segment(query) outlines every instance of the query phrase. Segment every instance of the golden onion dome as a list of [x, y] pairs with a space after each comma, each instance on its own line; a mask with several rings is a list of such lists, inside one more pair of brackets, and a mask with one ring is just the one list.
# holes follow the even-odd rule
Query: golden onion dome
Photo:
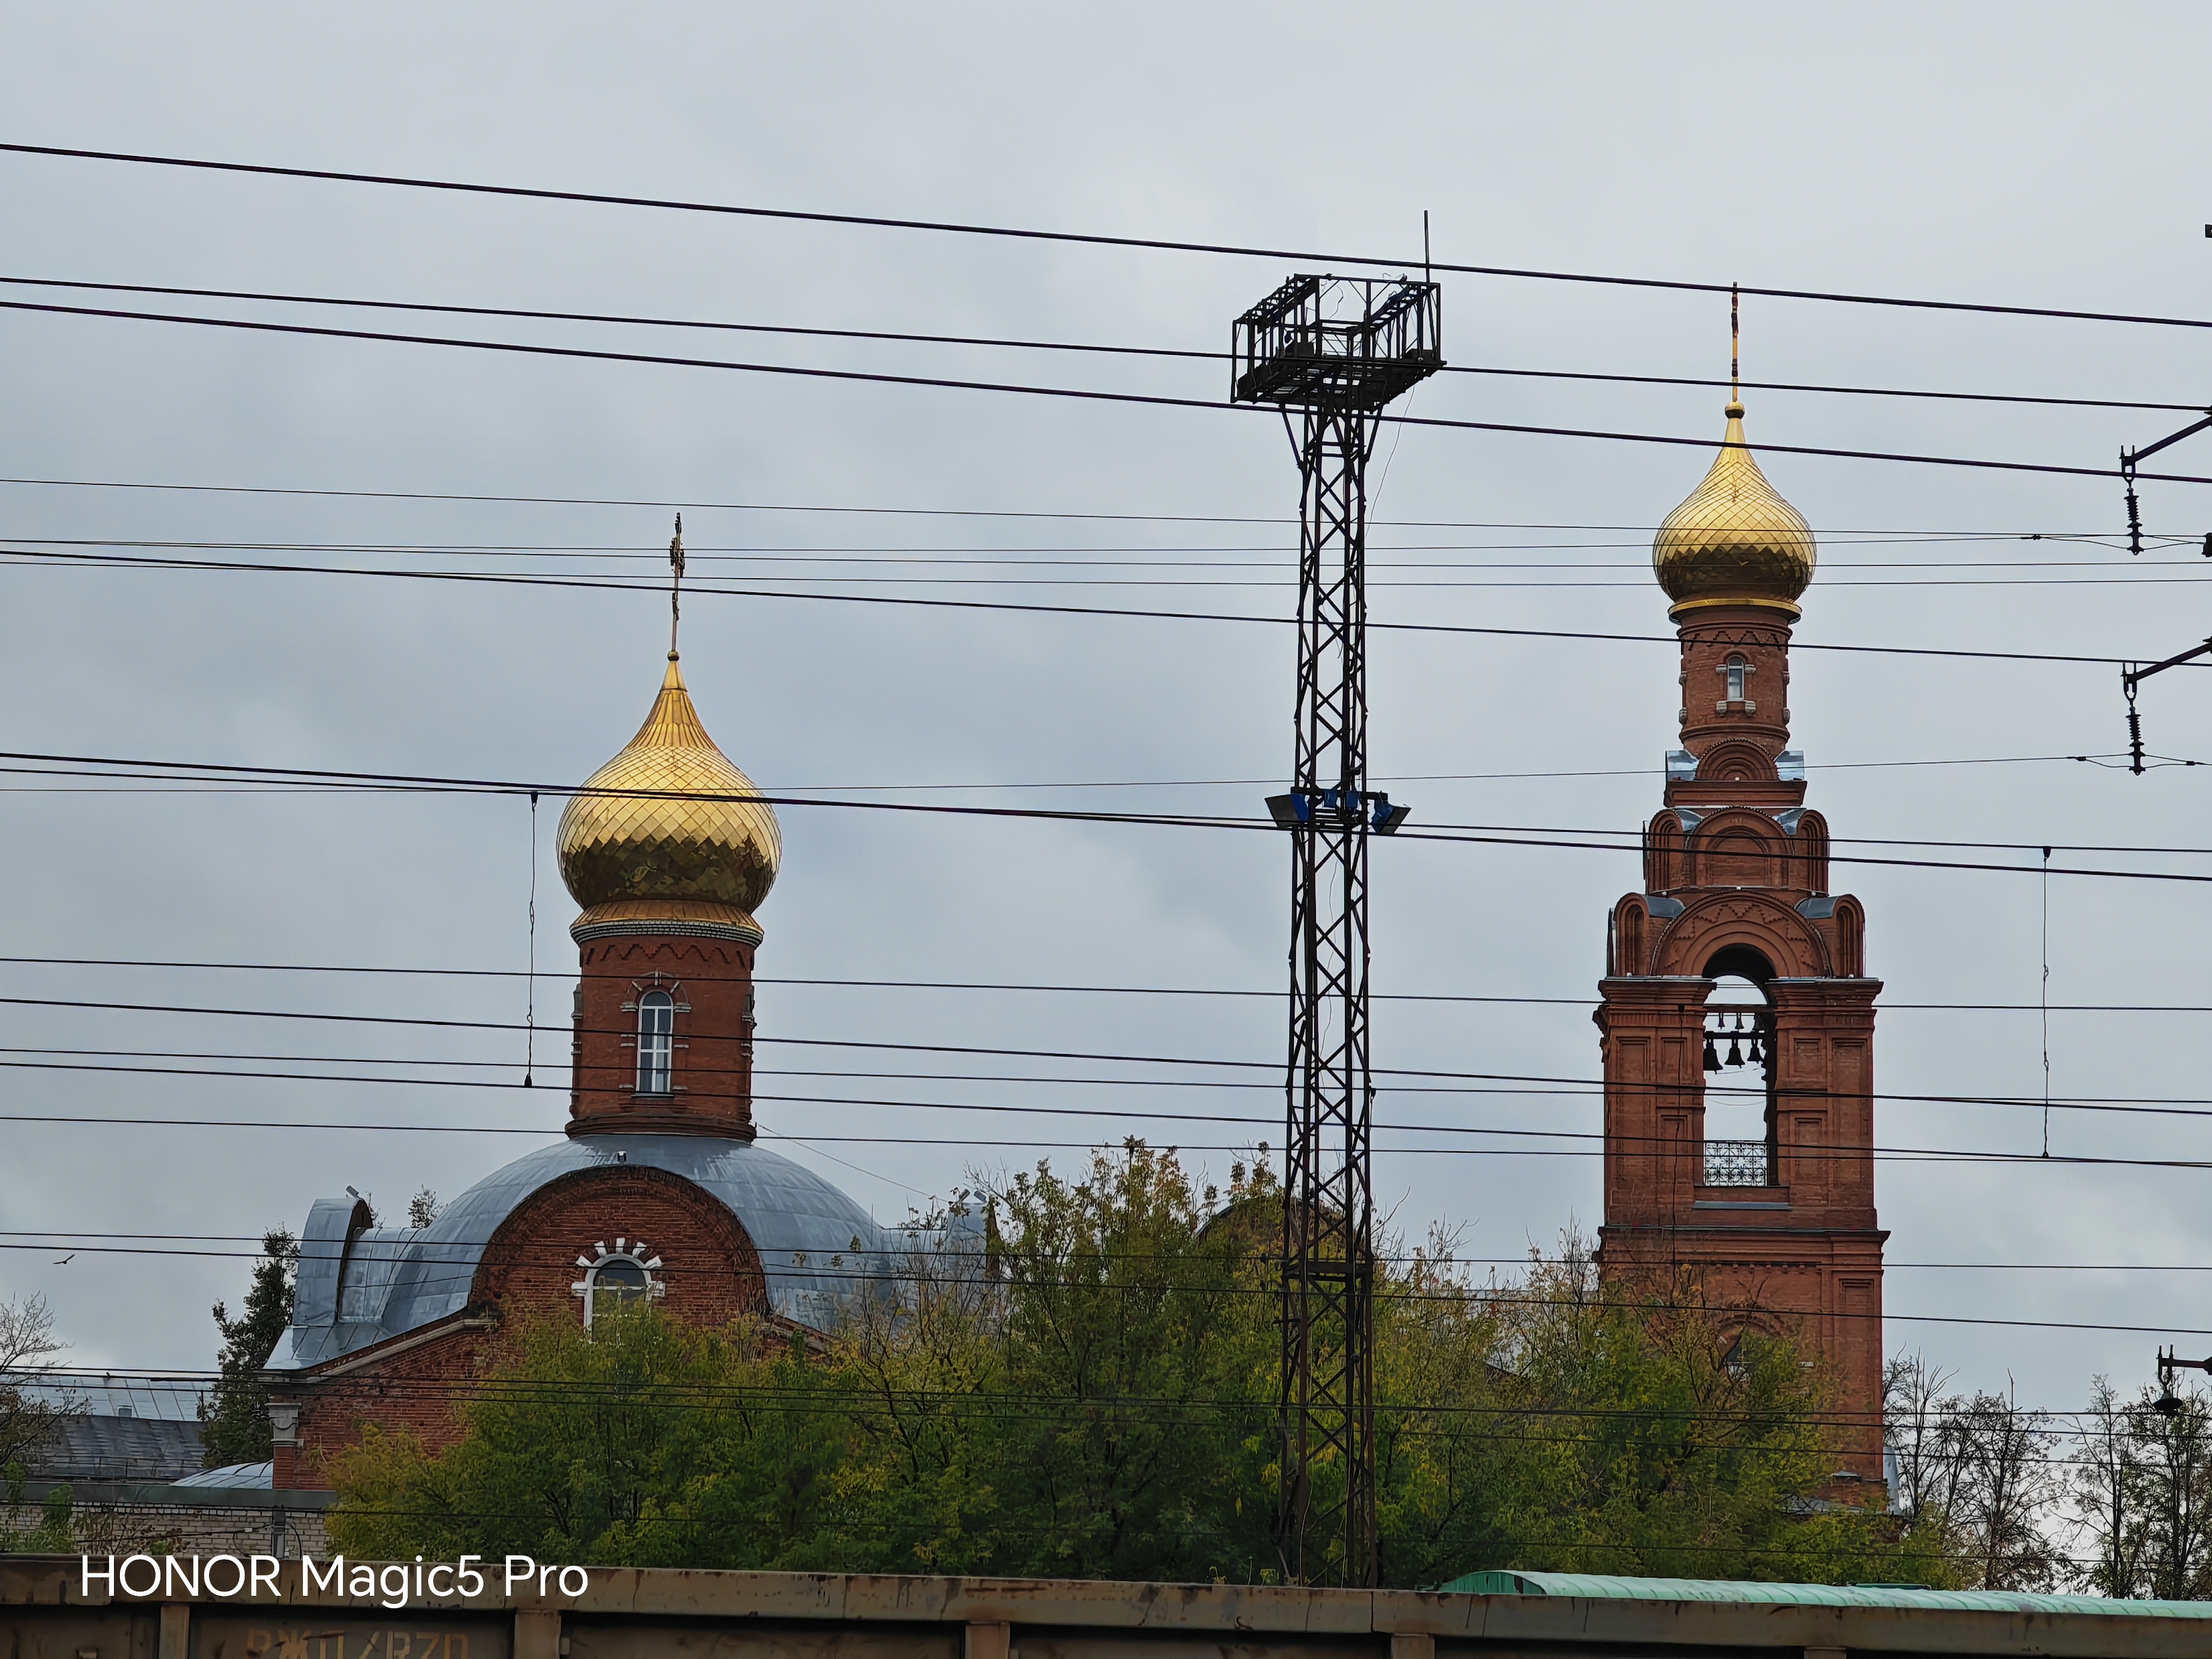
[[586, 913], [575, 927], [638, 928], [653, 920], [717, 928], [729, 926], [759, 937], [750, 915], [772, 888], [780, 864], [780, 831], [775, 816], [749, 779], [717, 749], [695, 711], [672, 650], [662, 688], [644, 724], [627, 746], [588, 779], [562, 812], [556, 838], [563, 881]]
[[1816, 566], [1816, 542], [1807, 520], [1768, 483], [1745, 443], [1741, 401], [1729, 402], [1723, 447], [1698, 489], [1666, 517], [1654, 540], [1653, 568], [1659, 584], [1674, 602], [1670, 616], [1711, 605], [1750, 604], [1799, 614], [1795, 601], [1809, 584]]

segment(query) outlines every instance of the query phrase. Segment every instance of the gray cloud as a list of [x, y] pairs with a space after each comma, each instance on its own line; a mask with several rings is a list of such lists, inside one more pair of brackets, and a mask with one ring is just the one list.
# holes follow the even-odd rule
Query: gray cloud
[[[0, 81], [18, 139], [866, 212], [1410, 254], [1428, 208], [1443, 258], [2191, 314], [2205, 309], [2199, 12], [2140, 8], [2125, 33], [2075, 9], [2014, 5], [1800, 13], [1642, 7], [1310, 9], [726, 8], [30, 12], [15, 15]], [[1296, 499], [1280, 434], [1260, 419], [226, 333], [0, 313], [0, 437], [9, 476], [703, 501], [1281, 516]], [[2, 156], [11, 273], [1212, 348], [1279, 264], [486, 201]], [[0, 735], [10, 749], [576, 781], [629, 737], [656, 684], [665, 612], [657, 597], [350, 579], [18, 568], [0, 611]], [[1287, 763], [1288, 638], [1262, 629], [700, 597], [689, 609], [684, 661], [703, 718], [734, 760], [769, 787], [1268, 778]], [[65, 792], [21, 777], [0, 794], [10, 954], [496, 967], [524, 963], [529, 819], [512, 798]], [[1284, 848], [1264, 836], [792, 811], [761, 969], [768, 975], [1274, 987], [1282, 978]], [[1767, 470], [1824, 538], [1802, 638], [2160, 656], [2205, 633], [2195, 560], [2158, 586], [1862, 586], [1889, 562], [2075, 559], [2098, 577], [2130, 570], [2108, 544], [1864, 540], [1863, 532], [2113, 532], [2120, 502], [2106, 483], [1778, 456]], [[350, 1182], [394, 1208], [422, 1183], [451, 1194], [532, 1143], [511, 1136], [14, 1125], [0, 1144], [0, 1225], [254, 1234]], [[1671, 653], [1656, 646], [1383, 635], [1374, 659], [1376, 764], [1391, 775], [1655, 768], [1673, 734]], [[1580, 997], [1601, 972], [1605, 906], [1637, 878], [1623, 855], [1401, 842], [1376, 859], [1380, 989]], [[1747, 307], [1746, 373], [1761, 378], [2199, 400], [2208, 343], [2193, 333], [1758, 301]], [[2110, 751], [2122, 738], [2110, 670], [1801, 653], [1796, 735], [1815, 763]], [[1895, 1261], [2193, 1262], [2204, 1255], [2197, 1170], [1886, 1163], [1879, 1193]], [[665, 543], [661, 509], [149, 493], [0, 486], [0, 535], [523, 545]], [[2205, 774], [2056, 765], [1815, 771], [1813, 794], [1839, 836], [2198, 845]], [[935, 1099], [1098, 1104], [1091, 1121], [764, 1102], [762, 1120], [882, 1215], [1036, 1153], [1028, 1147], [806, 1143], [805, 1136], [1279, 1140], [1279, 1130], [1117, 1122], [1113, 1107], [1277, 1110], [1268, 1091], [939, 1084]], [[762, 997], [766, 1033], [1273, 1060], [1280, 1023], [1262, 1002], [773, 988]], [[1697, 483], [1700, 453], [1410, 429], [1395, 449], [1380, 516], [1509, 525], [1650, 526]], [[1462, 277], [1447, 289], [1454, 362], [1697, 375], [1723, 366], [1726, 311], [1712, 298]], [[1850, 872], [1890, 1002], [2033, 1002], [2040, 921], [2033, 879], [1871, 867]], [[560, 1094], [9, 1071], [0, 1095], [16, 1111], [552, 1127]], [[1649, 533], [1397, 527], [1375, 536], [1405, 559], [1619, 562], [1609, 587], [1377, 588], [1377, 617], [1662, 633], [1664, 601], [1638, 574]], [[125, 1365], [205, 1364], [210, 1301], [243, 1287], [243, 1261], [6, 1252], [0, 1285], [48, 1293], [82, 1358]], [[1753, 440], [2100, 464], [2166, 417], [1753, 393]], [[692, 511], [694, 544], [815, 550], [1228, 547], [1286, 577], [1283, 528]], [[2051, 884], [2054, 1001], [2207, 1002], [2198, 890], [2062, 879]], [[1411, 1154], [1388, 1136], [1376, 1180], [1403, 1226], [1455, 1225], [1471, 1255], [1510, 1256], [1599, 1212], [1594, 1158]], [[9, 967], [5, 994], [514, 1019], [516, 983]], [[520, 1042], [501, 1036], [23, 1008], [0, 1010], [5, 1043], [502, 1060], [519, 1076]], [[1891, 1312], [2207, 1326], [2190, 1275], [1898, 1271]], [[1579, 1008], [1386, 1003], [1377, 1057], [1392, 1065], [1594, 1077], [1595, 1036]], [[2039, 1093], [2033, 1015], [1897, 1010], [1882, 1017], [1877, 1084], [1896, 1093]], [[2156, 1336], [1893, 1323], [1888, 1339], [2049, 1406], [2080, 1404], [2091, 1372], [2144, 1377]], [[1419, 390], [1413, 413], [1719, 435], [1717, 393], [1448, 377]], [[2054, 1015], [2051, 1076], [2062, 1096], [2202, 1093], [2203, 1016]], [[1214, 368], [748, 339], [725, 356], [1218, 395]], [[1401, 785], [1422, 821], [1632, 827], [1657, 799], [1652, 775]], [[1884, 1145], [2035, 1151], [2037, 1113], [1891, 1102], [1878, 1113]], [[1590, 1097], [1391, 1095], [1391, 1121], [1595, 1130]], [[2197, 1120], [2056, 1114], [2054, 1152], [2201, 1158]], [[956, 799], [1255, 811], [1259, 787], [964, 793]], [[2145, 698], [2154, 747], [2202, 756], [2206, 677], [2168, 675]], [[568, 951], [547, 817], [541, 842], [538, 1009], [557, 1028]], [[1280, 587], [1035, 589], [1074, 600], [1281, 611]], [[2201, 535], [2203, 491], [2150, 486], [2153, 527]], [[607, 342], [614, 331], [514, 325], [504, 337]], [[1465, 547], [1596, 543], [1571, 555]], [[770, 1066], [847, 1064], [773, 1048]]]

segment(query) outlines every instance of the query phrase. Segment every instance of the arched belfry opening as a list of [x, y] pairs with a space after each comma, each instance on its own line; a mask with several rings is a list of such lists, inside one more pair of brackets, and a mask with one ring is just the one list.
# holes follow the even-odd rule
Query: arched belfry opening
[[1700, 1159], [1700, 1185], [1710, 1188], [1767, 1188], [1775, 1185], [1777, 1141], [1773, 1006], [1764, 987], [1772, 976], [1759, 953], [1739, 946], [1718, 955], [1706, 972], [1713, 985], [1706, 998], [1701, 1064], [1705, 1078]]
[[1605, 1080], [1601, 1272], [1614, 1280], [1690, 1273], [1708, 1299], [1766, 1330], [1791, 1332], [1826, 1355], [1841, 1382], [1833, 1488], [1838, 1496], [1881, 1479], [1882, 1250], [1874, 1199], [1872, 1042], [1878, 981], [1865, 976], [1865, 916], [1856, 898], [1829, 892], [1827, 823], [1808, 805], [1804, 757], [1790, 747], [1790, 638], [1816, 562], [1811, 528], [1765, 479], [1746, 445], [1741, 402], [1730, 402], [1725, 441], [1704, 483], [1665, 520], [1654, 543], [1654, 567], [1681, 640], [1678, 746], [1667, 755], [1663, 799], [1644, 830], [1643, 888], [1613, 907], [1598, 1012]]

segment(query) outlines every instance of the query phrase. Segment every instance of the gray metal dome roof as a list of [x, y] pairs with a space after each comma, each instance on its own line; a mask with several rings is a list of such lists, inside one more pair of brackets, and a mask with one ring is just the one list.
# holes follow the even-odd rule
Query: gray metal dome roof
[[739, 1140], [701, 1135], [596, 1135], [563, 1140], [514, 1161], [460, 1194], [427, 1229], [356, 1229], [358, 1200], [318, 1200], [303, 1230], [290, 1344], [271, 1356], [271, 1370], [313, 1367], [446, 1317], [465, 1308], [477, 1265], [495, 1233], [524, 1200], [550, 1182], [578, 1171], [624, 1165], [659, 1170], [684, 1179], [720, 1200], [742, 1224], [759, 1254], [773, 1310], [801, 1323], [824, 1327], [858, 1274], [870, 1272], [884, 1250], [884, 1236], [863, 1208], [836, 1186], [776, 1152]]

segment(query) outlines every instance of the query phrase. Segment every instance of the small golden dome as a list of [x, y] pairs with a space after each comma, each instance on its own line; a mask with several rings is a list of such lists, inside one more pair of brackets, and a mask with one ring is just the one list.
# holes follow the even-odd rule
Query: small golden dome
[[1751, 604], [1799, 614], [1795, 601], [1809, 584], [1816, 566], [1815, 540], [1808, 522], [1767, 481], [1745, 444], [1742, 404], [1729, 404], [1723, 446], [1701, 484], [1663, 520], [1654, 541], [1653, 568], [1659, 584], [1674, 603], [1669, 615], [1716, 605]]
[[750, 780], [717, 749], [695, 712], [672, 650], [663, 686], [643, 726], [626, 747], [590, 777], [567, 805], [559, 822], [557, 850], [563, 878], [574, 900], [587, 911], [577, 927], [623, 918], [635, 927], [647, 912], [694, 923], [727, 922], [758, 933], [750, 915], [773, 887], [781, 859], [777, 818]]

